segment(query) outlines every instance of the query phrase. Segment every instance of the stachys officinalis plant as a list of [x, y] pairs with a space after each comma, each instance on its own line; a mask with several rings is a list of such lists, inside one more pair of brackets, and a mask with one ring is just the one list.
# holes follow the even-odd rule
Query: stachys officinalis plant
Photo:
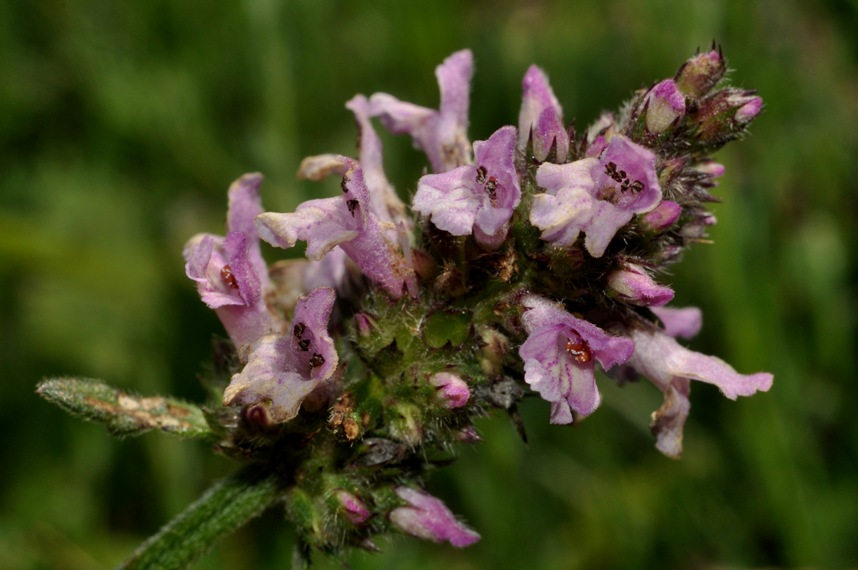
[[[199, 406], [169, 398], [132, 396], [95, 381], [66, 378], [44, 380], [39, 394], [84, 418], [105, 422], [113, 435], [131, 435], [154, 429], [202, 439], [242, 465], [132, 554], [125, 568], [179, 568], [188, 566], [217, 539], [269, 508], [281, 508], [299, 535], [296, 560], [308, 563], [311, 552], [339, 553], [351, 546], [376, 551], [375, 536], [395, 532], [465, 548], [481, 537], [423, 488], [428, 472], [452, 459], [457, 446], [480, 440], [472, 421], [500, 409], [525, 433], [516, 406], [523, 397], [534, 394], [550, 403], [550, 423], [570, 425], [596, 412], [601, 400], [598, 383], [645, 377], [663, 394], [663, 405], [652, 413], [651, 428], [657, 449], [672, 458], [681, 455], [692, 380], [713, 384], [730, 400], [770, 389], [772, 374], [740, 374], [721, 359], [691, 351], [678, 340], [692, 338], [702, 326], [697, 308], [669, 306], [675, 292], [661, 280], [669, 267], [717, 221], [708, 208], [724, 167], [711, 157], [724, 144], [742, 137], [763, 106], [755, 92], [725, 85], [726, 60], [715, 46], [683, 63], [674, 77], [640, 90], [615, 113], [605, 113], [585, 131], [570, 127], [543, 71], [534, 65], [525, 72], [518, 125], [504, 125], [480, 141], [467, 138], [473, 58], [468, 49], [454, 53], [436, 68], [441, 104], [433, 110], [380, 93], [347, 101], [358, 130], [357, 157], [326, 154], [305, 158], [298, 175], [310, 180], [339, 179], [337, 196], [308, 200], [289, 213], [266, 212], [260, 200], [261, 174], [245, 174], [229, 187], [225, 235], [198, 234], [184, 248], [185, 271], [205, 304], [216, 312], [230, 340], [217, 343], [214, 400]], [[409, 136], [426, 157], [428, 172], [419, 178], [410, 205], [403, 202], [386, 177], [377, 126]], [[265, 262], [262, 241], [286, 250], [304, 241], [307, 258]]]

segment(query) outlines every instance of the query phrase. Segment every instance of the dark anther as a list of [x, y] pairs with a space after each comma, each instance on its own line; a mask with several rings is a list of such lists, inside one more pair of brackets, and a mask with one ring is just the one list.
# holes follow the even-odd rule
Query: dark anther
[[341, 188], [343, 192], [343, 193], [347, 193], [349, 191], [347, 187], [348, 182], [350, 182], [349, 178], [344, 176], [341, 182]]
[[485, 189], [489, 196], [493, 202], [496, 198], [496, 191], [498, 183], [496, 178], [492, 175], [485, 184]]
[[631, 185], [631, 189], [632, 193], [636, 194], [640, 192], [644, 189], [644, 185], [641, 181], [637, 180], [635, 180]]
[[357, 199], [352, 199], [347, 201], [347, 206], [349, 211], [354, 218], [355, 215], [355, 211], [359, 203]]
[[310, 339], [303, 339], [298, 341], [298, 347], [300, 351], [308, 351], [310, 343], [311, 343]]
[[239, 286], [229, 264], [223, 266], [221, 270], [221, 276], [228, 286], [234, 289], [238, 289]]
[[482, 185], [486, 183], [487, 175], [487, 169], [483, 166], [477, 167], [476, 176], [476, 181]]
[[306, 326], [303, 322], [299, 322], [294, 325], [293, 329], [293, 333], [297, 338], [301, 338], [306, 328]]
[[309, 362], [311, 369], [321, 366], [325, 363], [325, 359], [322, 355], [318, 353], [314, 353], [310, 359]]

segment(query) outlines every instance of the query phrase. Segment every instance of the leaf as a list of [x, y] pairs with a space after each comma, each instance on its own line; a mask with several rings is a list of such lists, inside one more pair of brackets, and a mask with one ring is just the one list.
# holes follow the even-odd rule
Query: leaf
[[239, 528], [279, 501], [282, 494], [276, 475], [259, 475], [257, 465], [250, 465], [213, 485], [204, 495], [137, 548], [127, 560], [120, 566], [118, 570], [178, 570], [186, 568], [211, 548], [216, 541]]
[[134, 396], [96, 380], [73, 378], [55, 378], [42, 381], [35, 392], [75, 416], [91, 421], [105, 424], [110, 434], [118, 437], [135, 436], [154, 429], [182, 437], [215, 438], [199, 406], [171, 398]]

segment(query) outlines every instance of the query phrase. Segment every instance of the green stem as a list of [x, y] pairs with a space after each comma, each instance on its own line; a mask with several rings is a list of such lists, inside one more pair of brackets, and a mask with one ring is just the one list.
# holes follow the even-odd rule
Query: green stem
[[253, 475], [250, 467], [240, 470], [215, 484], [199, 499], [136, 549], [129, 558], [120, 566], [118, 570], [178, 570], [186, 568], [207, 551], [217, 540], [239, 528], [271, 506], [281, 498], [281, 489], [275, 474], [264, 477]]

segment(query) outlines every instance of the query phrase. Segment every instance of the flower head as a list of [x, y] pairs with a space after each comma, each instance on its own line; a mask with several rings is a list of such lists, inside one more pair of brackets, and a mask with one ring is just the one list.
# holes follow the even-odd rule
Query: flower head
[[248, 362], [241, 372], [233, 376], [223, 396], [223, 405], [258, 405], [271, 423], [285, 422], [296, 416], [304, 399], [324, 381], [332, 376], [338, 364], [338, 356], [327, 330], [328, 323], [335, 299], [334, 291], [329, 288], [319, 288], [298, 300], [289, 332], [285, 334], [268, 334], [252, 345]]
[[510, 218], [521, 197], [520, 185], [514, 163], [516, 132], [514, 127], [506, 126], [498, 130], [488, 140], [474, 142], [476, 165], [464, 165], [444, 173], [425, 175], [420, 179], [413, 203], [414, 210], [431, 218], [433, 225], [458, 237], [473, 233], [479, 243], [490, 249], [496, 248], [505, 239]]
[[524, 363], [525, 381], [546, 400], [551, 403], [551, 423], [566, 424], [573, 422], [572, 412], [585, 416], [593, 412], [599, 405], [600, 397], [595, 381], [595, 360], [606, 370], [627, 360], [635, 349], [630, 339], [612, 336], [593, 324], [570, 314], [558, 305], [536, 295], [529, 295], [522, 300], [526, 310], [521, 319], [529, 336], [519, 349], [519, 353]]
[[435, 542], [448, 542], [454, 546], [460, 548], [468, 546], [480, 540], [480, 535], [459, 522], [448, 508], [438, 499], [424, 492], [408, 487], [400, 486], [395, 489], [396, 494], [409, 505], [397, 507], [389, 514], [392, 523], [403, 531], [414, 536]]
[[410, 134], [416, 146], [425, 152], [435, 172], [444, 172], [471, 161], [467, 136], [470, 83], [473, 71], [473, 57], [470, 50], [463, 50], [450, 55], [436, 70], [441, 96], [439, 111], [401, 101], [386, 93], [376, 93], [370, 97], [371, 114], [378, 117], [388, 130], [395, 134]]

